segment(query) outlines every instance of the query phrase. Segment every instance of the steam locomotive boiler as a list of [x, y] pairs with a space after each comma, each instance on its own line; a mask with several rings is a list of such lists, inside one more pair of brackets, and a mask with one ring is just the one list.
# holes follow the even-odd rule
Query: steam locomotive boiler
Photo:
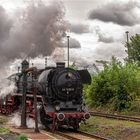
[[[78, 129], [81, 121], [84, 121], [90, 117], [90, 114], [87, 112], [83, 98], [83, 85], [86, 84], [90, 84], [91, 82], [91, 78], [89, 72], [86, 70], [75, 70], [71, 68], [67, 68], [65, 67], [65, 63], [57, 63], [57, 67], [47, 67], [44, 69], [39, 70], [39, 69], [35, 70], [38, 72], [35, 79], [34, 76], [33, 71], [28, 71], [26, 72], [26, 76], [23, 76], [23, 73], [17, 74], [15, 75], [17, 76], [16, 83], [18, 89], [16, 94], [14, 96], [16, 100], [16, 106], [21, 106], [22, 98], [23, 94], [23, 90], [25, 91], [26, 89], [26, 103], [27, 111], [28, 115], [33, 117], [34, 115], [34, 97], [33, 99], [34, 89], [33, 82], [36, 83], [37, 97], [38, 115], [39, 113], [40, 122], [47, 128], [53, 129], [53, 130], [58, 128], [59, 127], [64, 125], [69, 127], [73, 127], [74, 129]], [[25, 81], [23, 80], [26, 80], [26, 85], [24, 85]], [[28, 68], [28, 64], [26, 68], [27, 70]]]

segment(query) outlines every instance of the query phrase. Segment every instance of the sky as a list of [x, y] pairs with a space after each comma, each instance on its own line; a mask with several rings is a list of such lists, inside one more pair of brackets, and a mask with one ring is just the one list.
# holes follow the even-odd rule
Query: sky
[[[103, 60], [107, 61], [111, 59], [112, 56], [116, 56], [121, 62], [126, 56], [125, 49], [124, 45], [126, 40], [126, 31], [129, 31], [129, 36], [140, 33], [140, 0], [116, 0], [118, 1], [110, 0], [52, 0], [42, 0], [45, 5], [49, 5], [51, 2], [51, 6], [46, 7], [50, 10], [46, 10], [43, 6], [39, 8], [34, 12], [31, 9], [31, 7], [27, 8], [29, 3], [40, 1], [38, 0], [1, 0], [0, 5], [4, 8], [6, 15], [7, 13], [8, 18], [4, 18], [7, 24], [6, 29], [7, 35], [3, 36], [11, 36], [6, 38], [3, 42], [2, 49], [6, 55], [4, 57], [0, 52], [0, 57], [7, 61], [10, 59], [15, 60], [13, 64], [17, 66], [19, 61], [16, 59], [23, 59], [29, 51], [24, 51], [29, 48], [20, 44], [22, 43], [27, 45], [30, 45], [29, 50], [35, 49], [37, 45], [41, 47], [35, 51], [34, 54], [31, 54], [32, 58], [31, 61], [39, 65], [43, 63], [42, 57], [45, 57], [45, 55], [49, 55], [49, 63], [53, 63], [51, 59], [55, 59], [55, 61], [60, 61], [67, 60], [66, 53], [67, 55], [67, 48], [66, 35], [70, 35], [70, 43], [71, 47], [70, 52], [70, 60], [78, 65], [87, 66], [92, 67], [93, 63], [96, 63], [96, 60]], [[19, 19], [17, 20], [19, 14], [24, 26], [25, 30], [21, 27]], [[28, 8], [28, 12], [24, 12], [29, 16], [21, 16], [24, 10]], [[46, 48], [45, 43], [46, 43], [52, 46], [51, 48]], [[47, 33], [41, 33], [43, 26]], [[44, 24], [49, 25], [49, 29], [48, 30]], [[53, 38], [47, 35], [50, 33], [52, 35], [53, 33]], [[34, 23], [28, 19], [32, 19], [36, 23]], [[58, 22], [58, 17], [62, 20]], [[42, 53], [43, 55], [40, 59], [39, 57]], [[26, 22], [28, 23], [23, 22], [24, 17]], [[12, 18], [12, 24], [9, 23]], [[60, 43], [61, 38], [63, 41]], [[39, 10], [42, 8], [44, 10]], [[51, 20], [53, 22], [50, 24]], [[17, 53], [14, 51], [17, 50]], [[11, 52], [10, 54], [7, 52]], [[28, 41], [26, 40], [31, 39]]]
[[128, 30], [130, 32], [130, 36], [140, 32], [140, 15], [140, 8], [139, 6], [140, 2], [137, 0], [138, 1], [130, 0], [120, 0], [116, 1], [112, 0], [75, 0], [77, 1], [71, 0], [69, 1], [65, 0], [66, 6], [68, 10], [69, 11], [65, 13], [68, 20], [69, 19], [71, 23], [75, 23], [80, 25], [83, 24], [88, 26], [89, 28], [89, 32], [85, 33], [72, 33], [72, 35], [76, 37], [80, 42], [82, 47], [80, 51], [78, 50], [79, 51], [74, 51], [74, 56], [78, 56], [79, 52], [80, 52], [80, 57], [82, 53], [82, 55], [85, 60], [85, 64], [88, 60], [89, 63], [93, 63], [93, 61], [98, 60], [110, 60], [110, 59], [114, 54], [119, 60], [123, 60], [124, 57], [126, 57], [125, 49], [124, 45], [126, 40], [126, 36], [125, 32]]

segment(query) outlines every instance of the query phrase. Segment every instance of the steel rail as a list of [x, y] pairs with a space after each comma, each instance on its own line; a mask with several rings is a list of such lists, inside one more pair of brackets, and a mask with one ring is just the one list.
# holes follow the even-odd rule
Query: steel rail
[[[74, 131], [70, 132], [72, 133], [67, 132], [55, 131], [55, 135], [56, 134], [63, 137], [68, 139], [71, 140], [82, 140], [81, 137], [84, 137], [82, 136], [87, 137], [87, 139], [91, 139], [94, 140], [92, 139], [97, 140], [110, 140], [107, 138], [101, 137], [101, 136], [88, 133], [81, 131], [72, 132]], [[81, 135], [79, 138], [78, 135]], [[85, 140], [87, 140], [84, 138], [82, 139]]]
[[121, 120], [131, 121], [136, 122], [140, 122], [140, 118], [138, 117], [134, 117], [122, 115], [109, 114], [105, 113], [97, 112], [90, 112], [91, 116], [96, 116], [109, 118]]
[[95, 138], [101, 140], [109, 140], [109, 139], [98, 135], [92, 134], [86, 132], [80, 131], [76, 131], [79, 133], [85, 136]]
[[80, 140], [80, 139], [73, 137], [65, 133], [59, 131], [55, 131], [55, 135], [56, 134], [63, 137], [68, 139], [71, 140]]

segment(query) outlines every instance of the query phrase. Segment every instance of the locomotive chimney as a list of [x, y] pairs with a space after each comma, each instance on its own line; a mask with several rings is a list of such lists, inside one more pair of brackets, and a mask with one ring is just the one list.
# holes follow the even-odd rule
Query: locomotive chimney
[[26, 70], [28, 67], [29, 69], [29, 62], [27, 60], [23, 60], [22, 64], [21, 62], [22, 68], [22, 72]]
[[65, 62], [57, 62], [56, 64], [57, 68], [65, 68]]

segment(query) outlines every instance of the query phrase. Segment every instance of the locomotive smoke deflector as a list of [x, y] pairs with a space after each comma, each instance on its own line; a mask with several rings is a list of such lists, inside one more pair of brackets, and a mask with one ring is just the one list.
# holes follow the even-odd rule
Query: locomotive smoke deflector
[[79, 74], [81, 78], [82, 83], [85, 84], [91, 84], [91, 78], [90, 73], [86, 70], [77, 70], [77, 71]]

